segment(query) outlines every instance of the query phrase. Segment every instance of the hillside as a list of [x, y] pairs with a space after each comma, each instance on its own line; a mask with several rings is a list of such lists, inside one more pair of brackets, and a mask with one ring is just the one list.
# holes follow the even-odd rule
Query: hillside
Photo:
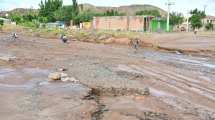
[[131, 5], [127, 6], [113, 7], [108, 7], [94, 6], [90, 4], [81, 4], [80, 6], [82, 10], [87, 11], [85, 10], [90, 10], [90, 11], [98, 13], [102, 13], [106, 11], [112, 9], [120, 11], [118, 12], [127, 13], [129, 15], [136, 15], [134, 14], [138, 11], [145, 10], [158, 10], [161, 14], [162, 16], [166, 16], [167, 12], [160, 8], [152, 5]]
[[[132, 5], [128, 6], [112, 7], [106, 7], [96, 6], [89, 4], [80, 4], [80, 9], [83, 11], [87, 11], [87, 10], [97, 13], [103, 13], [107, 11], [107, 10], [111, 10], [112, 9], [117, 10], [122, 13], [125, 13], [129, 15], [136, 15], [134, 14], [138, 11], [145, 10], [158, 10], [162, 16], [166, 16], [167, 12], [162, 9], [158, 7], [151, 5]], [[7, 11], [7, 13], [15, 13], [13, 12], [19, 13], [23, 15], [24, 14], [26, 14], [30, 12], [32, 13], [33, 12], [34, 14], [38, 14], [38, 10], [36, 9], [19, 8], [17, 8], [11, 11]], [[1, 16], [1, 12], [0, 14]], [[5, 15], [5, 12], [4, 13]]]
[[15, 9], [14, 9], [10, 11], [1, 11], [0, 13], [0, 17], [3, 17], [7, 14], [16, 13], [21, 15], [25, 15], [29, 13], [36, 15], [38, 14], [38, 9], [34, 9], [24, 8], [17, 8]]

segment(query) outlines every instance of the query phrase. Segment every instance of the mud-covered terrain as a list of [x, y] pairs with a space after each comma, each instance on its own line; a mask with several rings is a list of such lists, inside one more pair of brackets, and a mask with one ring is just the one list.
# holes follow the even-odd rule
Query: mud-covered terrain
[[[178, 52], [163, 52], [141, 48], [136, 53], [132, 48], [125, 46], [97, 44], [72, 41], [68, 44], [64, 44], [60, 41], [56, 39], [46, 39], [34, 37], [21, 36], [15, 41], [11, 41], [8, 34], [4, 33], [0, 33], [0, 104], [0, 119], [5, 120], [215, 120], [215, 61], [214, 57], [206, 57], [186, 55]], [[67, 68], [66, 73], [80, 81], [78, 83], [66, 82], [52, 82], [48, 81], [48, 75], [52, 72], [56, 71], [60, 68]], [[148, 87], [150, 94], [145, 94]], [[14, 58], [11, 60], [1, 58]]]

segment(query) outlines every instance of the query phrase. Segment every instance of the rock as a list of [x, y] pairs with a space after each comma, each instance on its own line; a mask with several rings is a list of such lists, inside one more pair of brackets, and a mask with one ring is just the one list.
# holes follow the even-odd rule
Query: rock
[[145, 87], [143, 93], [143, 95], [150, 95], [150, 89], [147, 87]]
[[103, 40], [108, 38], [109, 37], [105, 35], [101, 35], [103, 36], [98, 37], [98, 40]]
[[8, 61], [12, 61], [16, 59], [16, 57], [12, 56], [0, 56], [0, 60], [10, 62]]
[[176, 51], [174, 52], [178, 55], [179, 55], [183, 54], [179, 51]]
[[49, 79], [54, 81], [61, 80], [61, 73], [56, 72], [54, 73], [50, 73], [48, 77]]
[[64, 73], [54, 72], [56, 73], [52, 73], [49, 75], [49, 79], [53, 81], [56, 81], [61, 80], [63, 82], [71, 82], [75, 83], [80, 82], [78, 80], [73, 77], [69, 77], [68, 74]]
[[66, 71], [68, 70], [64, 68], [60, 68], [59, 71], [63, 71], [61, 72]]
[[75, 83], [80, 82], [78, 80], [73, 77], [67, 77], [62, 79], [61, 80], [61, 81], [66, 82], [71, 82]]
[[61, 77], [61, 80], [63, 78], [67, 78], [68, 76], [68, 74], [64, 73], [60, 73]]

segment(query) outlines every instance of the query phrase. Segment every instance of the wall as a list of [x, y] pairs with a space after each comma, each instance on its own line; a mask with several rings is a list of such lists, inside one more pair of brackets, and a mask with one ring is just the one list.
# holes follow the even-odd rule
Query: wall
[[[94, 29], [103, 30], [118, 30], [125, 31], [123, 30], [138, 31], [144, 31], [144, 25], [147, 25], [143, 23], [146, 22], [148, 23], [146, 24], [150, 24], [146, 21], [144, 21], [144, 18], [148, 18], [149, 17], [139, 16], [112, 16], [110, 17], [95, 17], [93, 21], [93, 27]], [[151, 16], [150, 18], [152, 18]]]

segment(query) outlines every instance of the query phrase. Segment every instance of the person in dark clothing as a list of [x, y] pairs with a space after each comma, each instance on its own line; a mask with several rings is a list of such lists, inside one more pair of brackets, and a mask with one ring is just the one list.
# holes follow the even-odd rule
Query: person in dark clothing
[[68, 39], [66, 35], [63, 34], [62, 33], [60, 38], [63, 43], [67, 43]]
[[12, 40], [16, 40], [18, 37], [19, 36], [15, 33], [12, 33]]
[[131, 40], [131, 44], [134, 49], [137, 50], [138, 50], [140, 44], [140, 40], [138, 38], [134, 38], [136, 39]]

